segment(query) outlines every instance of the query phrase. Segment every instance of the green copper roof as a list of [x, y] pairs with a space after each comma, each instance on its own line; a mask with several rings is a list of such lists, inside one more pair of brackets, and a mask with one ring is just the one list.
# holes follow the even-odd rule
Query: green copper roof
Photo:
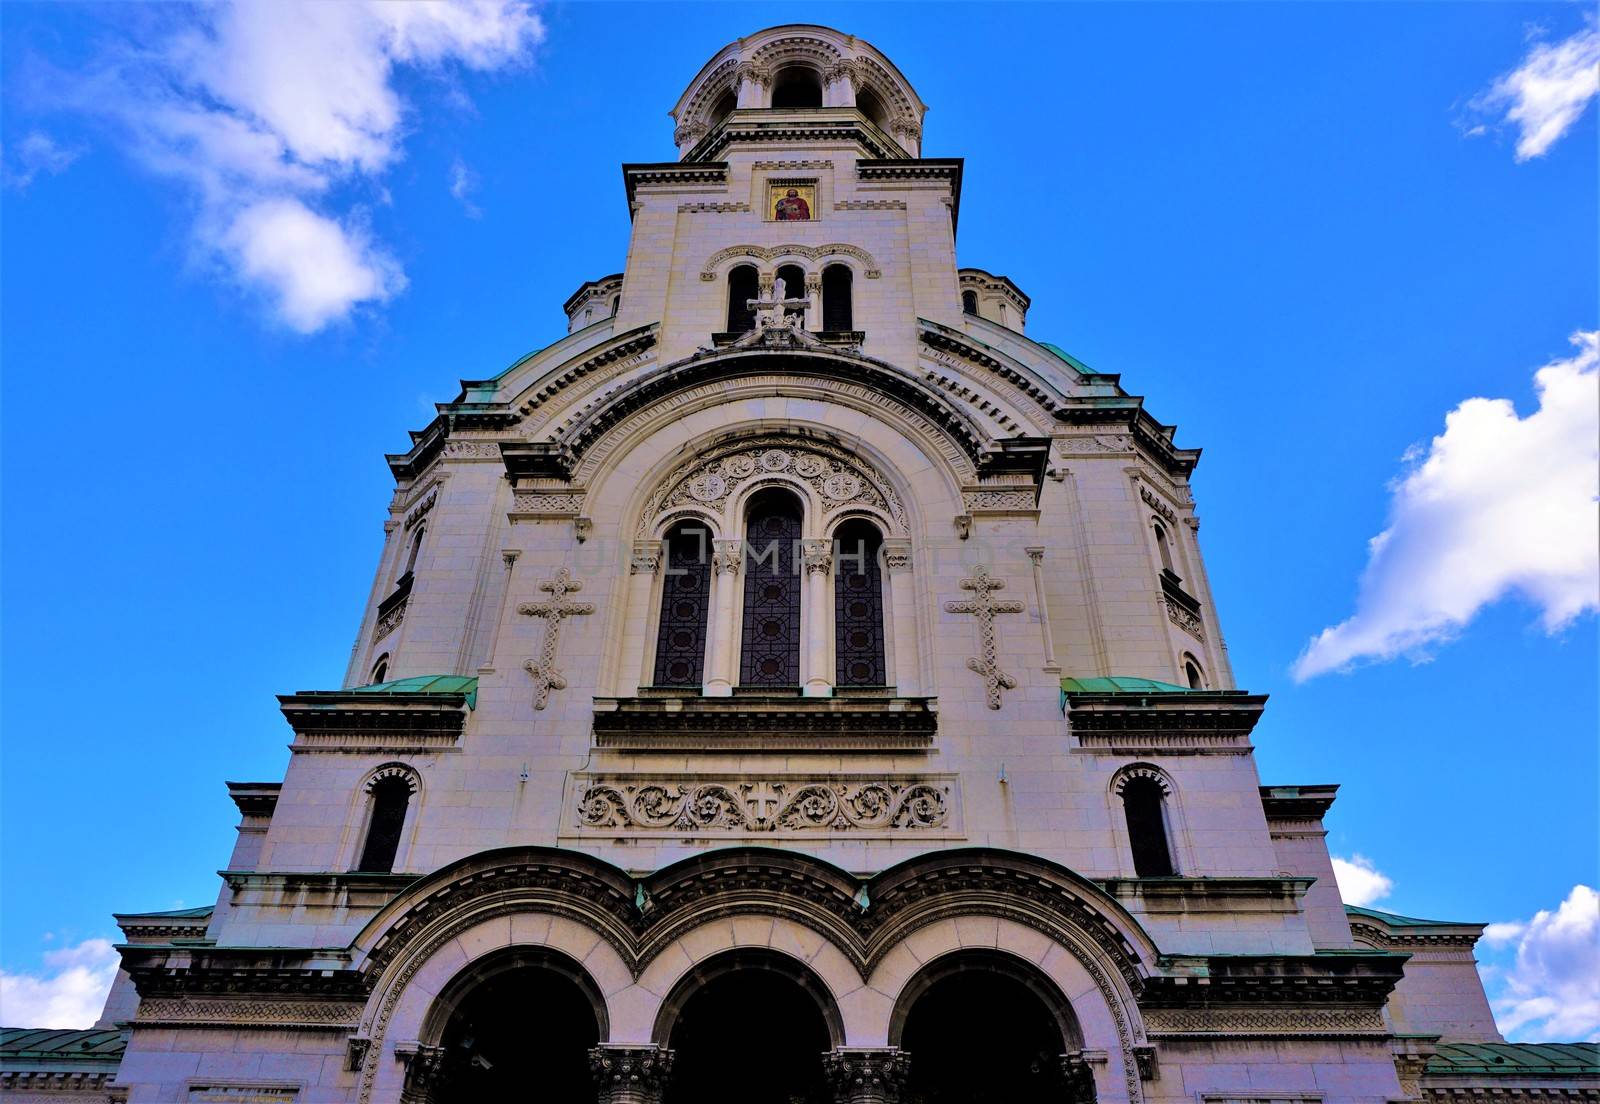
[[1413, 927], [1457, 927], [1469, 922], [1460, 922], [1420, 919], [1352, 905], [1344, 905], [1346, 913], [1352, 916], [1362, 916], [1377, 920], [1392, 928]]
[[214, 911], [214, 906], [207, 905], [193, 908], [137, 913], [119, 913], [115, 915], [130, 919], [149, 919], [170, 918], [174, 919], [193, 918], [199, 918], [208, 916]]
[[57, 1061], [119, 1061], [126, 1048], [128, 1038], [121, 1031], [104, 1029], [70, 1030], [24, 1028], [0, 1028], [0, 1058]]
[[465, 695], [469, 709], [475, 709], [479, 681], [477, 677], [446, 675], [418, 676], [353, 688], [348, 693], [401, 695], [410, 694], [441, 694], [452, 693]]
[[1554, 1075], [1568, 1077], [1576, 1075], [1600, 1076], [1600, 1043], [1569, 1043], [1517, 1044], [1510, 1043], [1439, 1044], [1436, 1053], [1427, 1061], [1427, 1074], [1446, 1074], [1520, 1076]]
[[1096, 371], [1073, 356], [1060, 347], [1052, 343], [1039, 341], [1038, 344], [1082, 374], [1091, 375], [1099, 375]]
[[1091, 694], [1124, 693], [1155, 694], [1204, 692], [1173, 684], [1145, 678], [1122, 676], [1111, 676], [1100, 678], [1062, 678], [1059, 683], [1063, 693], [1086, 693]]

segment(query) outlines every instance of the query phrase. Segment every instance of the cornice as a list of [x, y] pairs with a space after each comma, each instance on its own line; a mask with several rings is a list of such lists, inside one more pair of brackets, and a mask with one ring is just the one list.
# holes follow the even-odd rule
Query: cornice
[[914, 698], [838, 696], [821, 700], [789, 696], [740, 694], [729, 698], [684, 697], [677, 695], [596, 699], [593, 727], [596, 746], [615, 749], [662, 750], [877, 752], [896, 750], [924, 750], [931, 746], [938, 727], [932, 699]]
[[1265, 814], [1269, 820], [1303, 820], [1320, 822], [1335, 801], [1338, 784], [1309, 786], [1260, 786], [1259, 790]]
[[622, 167], [627, 201], [631, 212], [634, 207], [637, 189], [641, 187], [670, 186], [696, 186], [701, 187], [727, 184], [729, 164], [721, 161], [698, 160], [693, 162], [625, 163]]
[[1198, 1008], [1225, 1004], [1346, 1005], [1380, 1008], [1402, 976], [1407, 954], [1343, 951], [1308, 955], [1247, 955], [1169, 956], [1162, 959], [1164, 972], [1148, 979], [1140, 996], [1141, 1008]]
[[415, 693], [403, 695], [348, 690], [344, 691], [306, 691], [278, 697], [282, 711], [300, 741], [308, 745], [376, 737], [391, 738], [453, 745], [461, 735], [467, 716], [467, 699], [464, 693]]

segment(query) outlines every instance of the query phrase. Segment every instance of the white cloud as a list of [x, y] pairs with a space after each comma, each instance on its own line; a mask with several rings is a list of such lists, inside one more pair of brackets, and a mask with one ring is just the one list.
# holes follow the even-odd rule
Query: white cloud
[[481, 217], [483, 211], [471, 200], [471, 193], [477, 188], [479, 180], [478, 175], [458, 156], [451, 165], [449, 175], [449, 193], [461, 204], [466, 215], [470, 218], [476, 219]]
[[88, 939], [76, 945], [45, 953], [43, 957], [47, 970], [40, 974], [0, 972], [0, 1024], [10, 1027], [77, 1029], [90, 1027], [98, 1019], [121, 960], [109, 939]]
[[1393, 886], [1392, 880], [1378, 870], [1371, 860], [1356, 853], [1349, 858], [1332, 857], [1331, 861], [1342, 900], [1348, 905], [1363, 906], [1369, 905], [1389, 895]]
[[172, 20], [79, 81], [72, 105], [116, 121], [139, 162], [184, 184], [199, 201], [194, 234], [204, 254], [222, 263], [235, 277], [266, 292], [282, 321], [302, 332], [312, 332], [346, 315], [359, 304], [384, 302], [406, 285], [399, 266], [352, 217], [362, 193], [382, 199], [382, 174], [402, 157], [408, 109], [393, 80], [402, 65], [441, 73], [452, 65], [488, 71], [523, 64], [544, 35], [543, 23], [525, 0], [413, 0], [407, 3], [301, 0], [234, 0], [224, 4], [176, 9]]
[[1534, 375], [1540, 408], [1523, 419], [1507, 399], [1468, 398], [1446, 416], [1444, 433], [1406, 455], [1408, 469], [1393, 485], [1388, 527], [1371, 541], [1353, 617], [1314, 636], [1292, 669], [1297, 681], [1349, 667], [1360, 660], [1384, 660], [1404, 655], [1423, 660], [1429, 647], [1452, 639], [1485, 605], [1517, 592], [1539, 607], [1546, 632], [1556, 632], [1585, 612], [1600, 609], [1600, 535], [1595, 517], [1600, 464], [1600, 331], [1573, 336], [1577, 354], [1549, 363]]
[[19, 189], [26, 189], [40, 174], [55, 175], [63, 172], [82, 155], [83, 149], [63, 147], [47, 134], [33, 130], [12, 147], [12, 165], [5, 169], [5, 182]]
[[[1516, 69], [1499, 77], [1488, 89], [1470, 101], [1469, 108], [1482, 115], [1499, 116], [1520, 128], [1515, 157], [1520, 163], [1544, 155], [1572, 126], [1600, 91], [1600, 28], [1590, 16], [1585, 26], [1568, 38], [1556, 43], [1536, 42]], [[1466, 131], [1469, 135], [1483, 130], [1479, 127]]]
[[1503, 968], [1487, 966], [1483, 972], [1494, 983], [1491, 1001], [1501, 1032], [1514, 1040], [1527, 1042], [1587, 1040], [1600, 1036], [1600, 892], [1579, 883], [1554, 912], [1539, 910], [1531, 920], [1490, 924], [1483, 935], [1491, 954], [1496, 947], [1515, 947], [1514, 962]]

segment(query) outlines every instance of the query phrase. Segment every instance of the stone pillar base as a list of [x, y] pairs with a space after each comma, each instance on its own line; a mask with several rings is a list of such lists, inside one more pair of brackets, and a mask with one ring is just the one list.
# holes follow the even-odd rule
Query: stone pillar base
[[909, 1072], [910, 1056], [896, 1047], [876, 1048], [843, 1047], [823, 1054], [824, 1072], [837, 1104], [898, 1104]]
[[603, 1044], [589, 1050], [590, 1068], [597, 1084], [599, 1104], [659, 1104], [670, 1076], [675, 1052], [652, 1044]]

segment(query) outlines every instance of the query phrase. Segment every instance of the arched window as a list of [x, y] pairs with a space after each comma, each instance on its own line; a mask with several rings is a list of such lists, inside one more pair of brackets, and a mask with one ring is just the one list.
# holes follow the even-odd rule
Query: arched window
[[727, 331], [735, 333], [749, 332], [755, 328], [755, 311], [747, 305], [749, 301], [759, 297], [759, 275], [754, 265], [739, 265], [732, 269], [728, 276]]
[[964, 313], [971, 315], [978, 315], [978, 297], [974, 291], [968, 290], [962, 292], [962, 308]]
[[1127, 779], [1120, 788], [1136, 875], [1140, 877], [1172, 876], [1176, 872], [1169, 845], [1164, 804], [1166, 793], [1157, 778], [1141, 774]]
[[771, 106], [775, 108], [814, 108], [822, 106], [822, 88], [820, 74], [815, 70], [805, 66], [791, 66], [780, 70], [775, 76]]
[[882, 575], [878, 554], [883, 539], [879, 530], [869, 522], [851, 519], [836, 529], [834, 540], [836, 686], [882, 686], [887, 684], [885, 655]]
[[887, 130], [889, 117], [888, 112], [879, 96], [869, 88], [862, 88], [857, 91], [856, 98], [856, 105], [859, 111], [881, 129]]
[[799, 686], [801, 578], [798, 572], [798, 544], [801, 533], [801, 507], [792, 494], [770, 489], [754, 496], [747, 512], [740, 681], [741, 686], [791, 688]]
[[730, 114], [737, 107], [737, 99], [736, 92], [730, 88], [721, 95], [716, 102], [710, 114], [710, 124], [714, 126], [719, 123]]
[[615, 317], [618, 311], [620, 303], [620, 295], [613, 296], [610, 302], [610, 316]]
[[1183, 656], [1183, 664], [1184, 672], [1188, 685], [1192, 689], [1206, 689], [1206, 683], [1203, 670], [1193, 655], [1186, 652]]
[[703, 676], [711, 589], [710, 534], [699, 522], [684, 522], [674, 527], [664, 540], [666, 569], [664, 573], [653, 682], [661, 686], [699, 686]]
[[1176, 575], [1170, 544], [1170, 539], [1164, 527], [1157, 522], [1152, 524], [1161, 565], [1163, 569]]
[[366, 838], [355, 870], [368, 873], [387, 873], [393, 870], [412, 789], [411, 780], [397, 772], [381, 775], [369, 785], [370, 809]]
[[369, 685], [376, 685], [386, 681], [390, 657], [388, 652], [382, 654], [376, 662], [372, 670]]
[[847, 265], [834, 264], [826, 267], [822, 274], [823, 320], [822, 329], [826, 331], [849, 331], [853, 329], [852, 295], [853, 273]]
[[[784, 283], [784, 296], [789, 299], [807, 298], [806, 286], [806, 275], [803, 269], [797, 265], [789, 264], [778, 267], [775, 274], [776, 278]], [[794, 308], [789, 308], [790, 313], [804, 313], [805, 307], [800, 307], [798, 311]]]

